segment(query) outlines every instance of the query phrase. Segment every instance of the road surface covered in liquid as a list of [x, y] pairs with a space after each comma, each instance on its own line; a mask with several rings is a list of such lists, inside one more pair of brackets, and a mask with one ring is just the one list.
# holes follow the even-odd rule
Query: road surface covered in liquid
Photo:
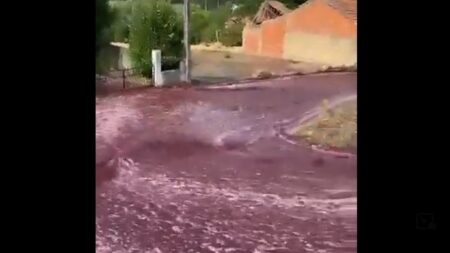
[[340, 158], [316, 152], [305, 146], [292, 144], [280, 137], [280, 129], [296, 121], [309, 111], [317, 107], [324, 98], [332, 99], [356, 94], [356, 73], [339, 73], [294, 77], [279, 80], [261, 81], [245, 88], [227, 89], [201, 89], [191, 88], [145, 89], [97, 98], [96, 122], [96, 234], [97, 252], [273, 252], [356, 252], [356, 157]]

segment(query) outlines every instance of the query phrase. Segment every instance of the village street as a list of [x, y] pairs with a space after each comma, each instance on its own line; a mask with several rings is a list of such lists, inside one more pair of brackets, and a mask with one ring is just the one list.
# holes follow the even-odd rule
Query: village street
[[318, 106], [323, 99], [334, 99], [356, 94], [357, 73], [324, 73], [260, 81], [232, 89], [225, 87], [216, 89], [196, 87], [130, 90], [96, 98], [96, 236], [97, 252], [238, 252], [242, 253], [263, 252], [333, 252], [356, 252], [356, 156], [344, 158], [316, 152], [305, 145], [290, 142], [283, 137], [283, 130]]

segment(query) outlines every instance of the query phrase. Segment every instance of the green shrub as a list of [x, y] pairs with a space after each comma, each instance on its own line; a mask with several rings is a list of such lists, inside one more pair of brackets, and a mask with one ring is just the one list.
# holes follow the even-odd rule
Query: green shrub
[[193, 4], [191, 7], [191, 43], [193, 44], [197, 44], [201, 42], [203, 38], [204, 32], [208, 27], [210, 24], [210, 12], [203, 9], [198, 5]]
[[242, 32], [244, 27], [244, 23], [235, 23], [237, 24], [230, 25], [226, 30], [225, 28], [220, 38], [221, 41], [223, 45], [228, 46], [241, 46], [242, 44]]
[[109, 43], [109, 39], [106, 35], [111, 23], [113, 19], [113, 14], [108, 4], [107, 0], [96, 0], [96, 57], [97, 55], [101, 49], [103, 47]]
[[167, 70], [171, 70], [179, 68], [181, 59], [177, 57], [166, 57], [162, 59], [161, 67], [162, 71]]
[[217, 25], [213, 23], [206, 27], [201, 33], [201, 42], [203, 42], [208, 43], [217, 41], [217, 37], [215, 33], [220, 34], [220, 29]]
[[127, 42], [129, 37], [129, 30], [131, 19], [132, 1], [116, 1], [111, 3], [112, 8], [115, 14], [114, 21], [112, 25], [112, 40], [120, 42]]
[[[191, 30], [193, 36], [196, 36], [194, 41], [195, 43], [202, 42], [208, 43], [211, 42], [220, 41], [222, 33], [223, 33], [226, 21], [231, 17], [232, 13], [231, 4], [227, 3], [227, 4], [220, 7], [211, 11], [197, 10], [196, 13], [200, 13], [203, 15], [201, 19], [198, 16], [200, 14], [195, 14], [197, 17], [192, 18], [192, 23]], [[201, 38], [198, 42], [198, 35]], [[194, 16], [194, 10], [192, 15]], [[193, 24], [197, 22], [199, 24]]]
[[182, 43], [183, 31], [182, 20], [167, 0], [155, 0], [151, 1], [137, 0], [133, 3], [131, 18], [130, 29], [130, 54], [134, 67], [140, 69], [141, 73], [146, 76], [150, 76], [152, 66], [151, 59], [151, 53], [153, 49], [160, 49], [163, 58], [180, 58], [182, 51]]
[[232, 7], [231, 3], [228, 3], [212, 11], [211, 12], [211, 23], [213, 23], [217, 25], [222, 28], [223, 28], [226, 22], [232, 15]]

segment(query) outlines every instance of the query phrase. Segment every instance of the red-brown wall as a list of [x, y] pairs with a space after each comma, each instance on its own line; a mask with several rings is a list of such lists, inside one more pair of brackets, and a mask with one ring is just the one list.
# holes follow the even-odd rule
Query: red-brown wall
[[[302, 60], [303, 52], [307, 60], [346, 62], [356, 60], [356, 23], [328, 5], [324, 0], [311, 0], [289, 13], [281, 17], [263, 22], [259, 27], [248, 25], [244, 28], [243, 37], [243, 44], [244, 52], [251, 54], [255, 54], [278, 58], [292, 58], [295, 60]], [[334, 58], [347, 58], [344, 60], [334, 60]], [[355, 56], [345, 56], [353, 53], [354, 50]], [[342, 45], [342, 51], [338, 48]], [[336, 50], [341, 52], [336, 54]]]
[[265, 56], [274, 57], [278, 57], [276, 58], [282, 57], [283, 53], [284, 42], [284, 38], [287, 18], [285, 17], [282, 17], [264, 22], [261, 28], [262, 37], [260, 53]]
[[313, 33], [347, 37], [352, 36], [356, 36], [356, 26], [353, 21], [345, 17], [338, 11], [334, 9], [321, 0], [316, 0], [301, 6], [287, 15], [288, 17], [288, 21], [286, 29], [287, 32], [299, 31]]
[[244, 27], [243, 34], [243, 46], [244, 52], [248, 53], [249, 54], [258, 54], [260, 53], [261, 35], [261, 29], [258, 27], [254, 27], [247, 25], [248, 26]]

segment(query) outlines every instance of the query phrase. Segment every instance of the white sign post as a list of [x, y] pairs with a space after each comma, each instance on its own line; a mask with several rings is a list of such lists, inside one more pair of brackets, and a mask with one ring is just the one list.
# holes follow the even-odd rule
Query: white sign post
[[158, 87], [162, 86], [163, 84], [162, 72], [161, 65], [161, 50], [152, 50], [152, 76], [154, 83], [155, 86]]
[[189, 83], [191, 82], [191, 61], [190, 40], [190, 16], [191, 12], [190, 7], [190, 1], [188, 0], [184, 0], [183, 12], [184, 22], [184, 40], [183, 38], [184, 45], [184, 49], [185, 53], [184, 57], [184, 66], [185, 64], [182, 74], [183, 72], [183, 81]]

